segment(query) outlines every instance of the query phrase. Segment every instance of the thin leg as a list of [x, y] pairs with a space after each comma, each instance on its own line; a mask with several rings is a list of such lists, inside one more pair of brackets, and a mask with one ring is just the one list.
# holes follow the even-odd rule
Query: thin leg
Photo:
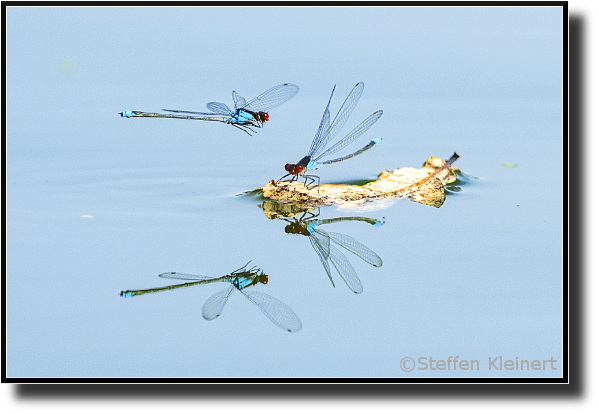
[[308, 186], [307, 182], [309, 178], [311, 181], [310, 185], [312, 185], [318, 178], [318, 185], [317, 183], [318, 188], [318, 192], [319, 194], [320, 181], [320, 177], [315, 175], [304, 175], [302, 176], [306, 179], [305, 183], [305, 187], [308, 188]]
[[292, 175], [292, 177], [289, 181], [288, 184], [288, 188], [294, 180], [297, 179], [298, 176], [297, 175], [293, 175], [290, 173], [285, 175], [278, 181], [284, 180], [282, 179], [290, 175]]
[[[252, 134], [248, 132], [245, 128], [234, 123], [232, 123], [230, 124], [237, 128], [243, 131], [249, 135], [250, 136], [252, 136]], [[253, 130], [252, 132], [254, 132]]]

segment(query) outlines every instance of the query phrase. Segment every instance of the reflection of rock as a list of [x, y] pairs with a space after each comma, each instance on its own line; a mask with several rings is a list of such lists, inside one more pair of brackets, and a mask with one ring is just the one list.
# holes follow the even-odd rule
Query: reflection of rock
[[313, 207], [329, 205], [356, 205], [387, 198], [408, 198], [423, 204], [440, 207], [445, 201], [444, 184], [450, 183], [456, 180], [454, 169], [451, 165], [460, 156], [455, 153], [447, 162], [437, 157], [429, 157], [420, 169], [406, 167], [380, 173], [377, 180], [362, 186], [337, 184], [321, 184], [319, 189], [315, 185], [308, 190], [302, 182], [281, 182], [273, 180], [262, 188], [264, 197], [270, 198], [280, 204], [293, 205], [304, 207]]
[[270, 200], [266, 200], [258, 207], [262, 208], [265, 215], [268, 219], [275, 219], [283, 217], [293, 217], [299, 214], [308, 212], [313, 210], [315, 207], [304, 206], [296, 204], [284, 204], [280, 203]]

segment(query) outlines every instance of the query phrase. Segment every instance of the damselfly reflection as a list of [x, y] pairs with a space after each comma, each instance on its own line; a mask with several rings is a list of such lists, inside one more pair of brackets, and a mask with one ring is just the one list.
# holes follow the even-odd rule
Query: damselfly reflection
[[285, 228], [285, 233], [307, 236], [318, 256], [331, 282], [335, 286], [332, 277], [329, 264], [330, 261], [346, 284], [354, 293], [361, 293], [363, 289], [361, 282], [354, 269], [342, 252], [336, 248], [333, 243], [353, 253], [366, 262], [376, 267], [382, 266], [382, 259], [374, 252], [364, 245], [353, 238], [344, 234], [325, 231], [316, 227], [326, 224], [348, 221], [362, 221], [378, 227], [383, 223], [379, 220], [363, 217], [343, 217], [319, 220], [308, 220], [320, 215], [306, 212], [298, 219], [282, 219], [290, 223]]
[[[251, 127], [261, 128], [266, 121], [269, 121], [270, 117], [268, 111], [286, 102], [296, 95], [299, 90], [298, 86], [286, 83], [274, 87], [266, 91], [257, 97], [247, 102], [244, 98], [234, 91], [232, 93], [234, 104], [234, 110], [231, 110], [226, 104], [219, 102], [209, 102], [206, 106], [212, 112], [197, 112], [181, 110], [162, 109], [166, 111], [174, 114], [153, 113], [127, 110], [120, 113], [121, 117], [151, 117], [215, 121], [221, 122], [232, 125], [251, 135], [249, 131], [256, 132]], [[186, 115], [175, 115], [178, 114], [195, 114], [194, 116]]]
[[229, 287], [214, 294], [206, 300], [202, 308], [202, 314], [205, 320], [215, 320], [221, 313], [229, 297], [234, 290], [241, 292], [249, 301], [253, 303], [274, 323], [281, 328], [289, 332], [297, 332], [303, 327], [299, 318], [289, 306], [269, 295], [259, 292], [244, 290], [259, 283], [268, 284], [268, 276], [255, 266], [247, 270], [248, 262], [245, 266], [225, 276], [215, 278], [190, 274], [174, 272], [162, 273], [158, 277], [193, 281], [181, 284], [141, 290], [127, 290], [120, 293], [121, 297], [130, 297], [176, 289], [217, 282], [225, 282], [230, 283]]

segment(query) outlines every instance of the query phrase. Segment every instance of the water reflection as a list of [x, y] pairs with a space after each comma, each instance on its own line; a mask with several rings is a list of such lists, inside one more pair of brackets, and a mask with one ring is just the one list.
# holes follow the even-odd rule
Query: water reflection
[[256, 267], [246, 269], [249, 263], [228, 275], [216, 278], [175, 272], [162, 273], [158, 277], [194, 281], [181, 284], [141, 290], [127, 290], [120, 293], [121, 297], [131, 297], [145, 294], [177, 289], [216, 282], [225, 282], [230, 283], [229, 287], [214, 294], [206, 300], [202, 308], [202, 314], [205, 320], [215, 320], [221, 313], [231, 293], [236, 289], [259, 308], [274, 324], [289, 332], [296, 332], [302, 329], [302, 324], [299, 318], [289, 306], [271, 296], [261, 292], [244, 290], [259, 283], [268, 284], [268, 276]]
[[289, 223], [285, 228], [285, 233], [307, 236], [312, 246], [316, 252], [331, 282], [335, 286], [331, 273], [329, 262], [333, 264], [338, 273], [350, 290], [357, 294], [362, 292], [363, 288], [360, 280], [353, 267], [343, 253], [333, 245], [340, 246], [375, 267], [381, 267], [383, 263], [381, 258], [369, 248], [355, 239], [347, 235], [333, 232], [329, 232], [317, 227], [327, 224], [349, 221], [361, 221], [376, 226], [383, 225], [381, 221], [365, 217], [342, 217], [318, 220], [314, 219], [320, 215], [320, 209], [317, 213], [306, 211], [298, 218], [280, 218]]

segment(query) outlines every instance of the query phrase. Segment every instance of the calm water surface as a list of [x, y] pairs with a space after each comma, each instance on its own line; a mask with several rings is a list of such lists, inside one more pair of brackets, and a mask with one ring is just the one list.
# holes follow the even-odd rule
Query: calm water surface
[[[9, 377], [276, 377], [357, 377], [497, 376], [560, 377], [562, 373], [562, 177], [551, 173], [562, 160], [561, 79], [559, 9], [538, 9], [486, 14], [485, 9], [461, 11], [477, 33], [479, 17], [493, 24], [490, 36], [502, 46], [494, 51], [460, 41], [471, 36], [450, 24], [459, 11], [420, 12], [392, 9], [397, 18], [422, 21], [422, 28], [404, 33], [411, 63], [398, 58], [382, 61], [382, 74], [370, 67], [368, 51], [357, 52], [358, 68], [342, 65], [341, 74], [317, 79], [285, 62], [260, 77], [257, 69], [249, 69], [250, 82], [230, 80], [229, 68], [237, 62], [222, 55], [222, 75], [199, 56], [170, 65], [149, 49], [128, 51], [119, 46], [111, 56], [106, 38], [99, 36], [83, 43], [69, 43], [62, 31], [41, 42], [54, 48], [52, 53], [9, 37], [8, 79], [7, 202], [7, 373]], [[351, 236], [379, 255], [384, 264], [377, 269], [341, 248], [364, 286], [361, 294], [352, 293], [332, 267], [333, 287], [308, 238], [284, 233], [287, 222], [265, 217], [262, 197], [246, 193], [284, 175], [284, 163], [297, 162], [308, 150], [334, 83], [338, 89], [331, 105], [334, 114], [353, 85], [363, 79], [366, 91], [341, 134], [348, 132], [369, 114], [383, 108], [384, 115], [347, 153], [378, 137], [384, 138], [381, 145], [356, 158], [317, 170], [323, 183], [376, 179], [378, 172], [405, 166], [418, 167], [431, 155], [446, 158], [458, 151], [459, 182], [448, 187], [446, 203], [439, 209], [405, 200], [353, 209], [322, 207], [319, 219], [358, 216], [385, 221], [381, 227], [353, 220], [321, 226], [324, 230]], [[304, 324], [297, 334], [281, 331], [244, 297], [234, 291], [221, 316], [212, 322], [202, 319], [202, 305], [208, 297], [225, 286], [214, 284], [126, 299], [119, 297], [120, 290], [159, 287], [174, 281], [157, 278], [160, 273], [173, 271], [219, 277], [251, 261], [269, 275], [269, 284], [247, 288], [273, 296], [291, 307]], [[230, 89], [250, 98], [281, 82], [296, 82], [302, 89], [294, 99], [271, 111], [271, 121], [253, 137], [224, 124], [163, 119], [121, 119], [116, 113], [126, 109], [153, 111], [168, 107], [202, 111], [205, 101], [218, 100], [231, 104]], [[455, 73], [456, 89], [433, 92], [429, 80], [443, 84], [447, 73], [422, 60], [407, 40], [418, 41], [432, 59], [440, 59], [433, 41], [438, 23], [450, 29], [455, 54], [471, 59], [471, 73]], [[81, 9], [45, 10], [32, 8], [8, 11], [9, 33], [23, 34], [18, 22], [49, 17], [97, 25], [104, 20]], [[100, 10], [115, 20], [115, 35], [126, 33], [126, 16], [147, 15], [157, 21], [156, 33], [167, 32], [168, 21], [182, 16], [165, 8], [166, 19], [153, 9]], [[552, 370], [499, 370], [499, 356], [504, 360], [557, 360]], [[316, 62], [325, 63], [316, 49], [302, 69], [317, 72]], [[210, 85], [186, 73], [191, 66], [212, 76]], [[436, 363], [451, 357], [467, 362], [468, 370]], [[349, 19], [360, 19], [355, 9], [326, 9], [326, 14], [345, 13]], [[518, 49], [512, 48], [514, 26], [524, 31]], [[281, 29], [266, 19], [263, 28], [269, 34]], [[190, 21], [182, 22], [182, 35], [193, 33]], [[275, 53], [265, 51], [262, 58], [274, 66]], [[339, 41], [331, 38], [322, 48], [332, 51]], [[402, 67], [403, 76], [393, 75], [391, 62]], [[74, 33], [84, 33], [83, 23], [72, 23]], [[40, 115], [28, 117], [25, 108], [36, 108]], [[217, 10], [211, 12], [218, 23], [226, 18]], [[33, 66], [27, 50], [42, 60]], [[409, 357], [417, 365], [408, 373]], [[197, 19], [208, 17], [193, 8]], [[320, 19], [306, 10], [306, 19]], [[83, 46], [97, 47], [97, 56]], [[511, 22], [509, 34], [501, 22]], [[471, 82], [473, 89], [458, 90]], [[382, 42], [392, 41], [379, 33]]]

